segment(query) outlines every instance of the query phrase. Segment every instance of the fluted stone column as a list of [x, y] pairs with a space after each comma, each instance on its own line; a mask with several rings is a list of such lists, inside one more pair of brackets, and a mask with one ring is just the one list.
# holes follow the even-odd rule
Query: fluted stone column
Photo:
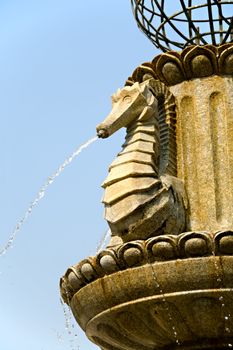
[[170, 88], [176, 99], [177, 113], [177, 151], [178, 177], [183, 179], [189, 201], [189, 222], [187, 228], [189, 230], [201, 230], [214, 231], [233, 228], [233, 218], [233, 146], [233, 77], [219, 76], [215, 75], [210, 77], [196, 79], [185, 81]]

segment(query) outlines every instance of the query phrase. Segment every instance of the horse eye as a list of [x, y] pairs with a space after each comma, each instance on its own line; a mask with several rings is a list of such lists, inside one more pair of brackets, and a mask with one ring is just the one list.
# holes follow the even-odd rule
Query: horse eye
[[128, 103], [129, 103], [133, 100], [132, 99], [129, 95], [127, 95], [123, 98], [123, 102]]

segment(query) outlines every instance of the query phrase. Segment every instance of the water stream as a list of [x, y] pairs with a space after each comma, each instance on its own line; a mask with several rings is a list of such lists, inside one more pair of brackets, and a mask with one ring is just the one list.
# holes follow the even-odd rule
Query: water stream
[[[220, 301], [222, 312], [222, 314], [224, 318], [224, 330], [227, 334], [231, 333], [230, 324], [231, 319], [231, 315], [228, 311], [226, 306], [226, 302], [224, 296], [222, 295], [220, 295], [218, 299]], [[223, 285], [222, 274], [222, 269], [220, 261], [221, 257], [218, 257], [218, 262], [214, 253], [213, 251], [212, 253], [214, 257], [214, 264], [217, 277], [217, 282], [218, 282], [220, 289]], [[231, 344], [230, 342], [227, 347], [232, 348], [233, 346], [232, 342]]]
[[[166, 299], [165, 294], [160, 285], [156, 277], [156, 274], [152, 265], [151, 265], [153, 277], [156, 287], [159, 291], [160, 295], [161, 293], [163, 303], [168, 316], [168, 320], [170, 324], [176, 345], [180, 346], [181, 345], [179, 339], [177, 330], [176, 325], [173, 319], [169, 309], [169, 305]], [[232, 317], [227, 308], [225, 297], [221, 294], [218, 299], [220, 303], [223, 317], [224, 319], [224, 330], [226, 334], [230, 334], [231, 332], [230, 325], [231, 317]], [[214, 264], [216, 273], [217, 281], [220, 287], [224, 286], [223, 285], [222, 274], [222, 269], [220, 261], [220, 256], [218, 260], [214, 259]], [[228, 345], [229, 348], [233, 348], [233, 344], [229, 342]], [[213, 254], [214, 258], [216, 258], [214, 251]]]
[[60, 299], [61, 304], [62, 306], [65, 322], [65, 328], [67, 332], [69, 341], [70, 349], [73, 350], [79, 350], [80, 348], [79, 344], [77, 342], [77, 334], [75, 331], [75, 325], [73, 321], [73, 316], [69, 306], [64, 303], [62, 299]]
[[151, 263], [151, 265], [153, 277], [156, 287], [159, 291], [160, 295], [161, 293], [163, 304], [164, 302], [165, 309], [167, 313], [169, 322], [172, 330], [173, 335], [176, 345], [180, 346], [181, 345], [178, 337], [178, 334], [175, 323], [170, 312], [169, 305], [166, 299], [165, 294], [160, 285], [156, 277], [156, 275], [153, 267]]
[[111, 233], [111, 230], [109, 229], [105, 231], [101, 238], [96, 250], [96, 254], [100, 253], [105, 247], [107, 242], [110, 237]]
[[47, 178], [46, 182], [44, 184], [39, 190], [35, 198], [31, 203], [26, 211], [24, 215], [18, 222], [12, 232], [7, 242], [4, 247], [0, 250], [0, 256], [4, 255], [12, 246], [17, 235], [21, 228], [25, 223], [27, 221], [33, 210], [38, 204], [45, 195], [47, 189], [54, 181], [75, 158], [86, 148], [98, 139], [97, 135], [80, 146], [68, 157], [65, 160], [53, 174]]
[[[70, 349], [73, 350], [78, 350], [80, 349], [80, 345], [78, 343], [77, 336], [78, 336], [75, 330], [76, 327], [73, 320], [74, 318], [71, 310], [69, 305], [65, 304], [61, 298], [60, 297], [60, 302], [62, 307], [65, 323], [65, 328], [68, 335], [69, 345]], [[110, 229], [109, 229], [104, 232], [104, 233], [101, 238], [100, 242], [98, 244], [96, 251], [97, 254], [104, 249], [104, 248], [111, 233]], [[69, 297], [66, 299], [69, 300]]]

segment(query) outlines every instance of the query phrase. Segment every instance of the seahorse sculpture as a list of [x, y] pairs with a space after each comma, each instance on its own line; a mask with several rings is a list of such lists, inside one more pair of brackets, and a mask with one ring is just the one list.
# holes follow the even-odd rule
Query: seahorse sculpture
[[139, 239], [144, 239], [161, 234], [178, 234], [184, 231], [185, 225], [186, 200], [182, 181], [176, 177], [176, 118], [174, 97], [163, 83], [147, 75], [145, 81], [127, 86], [112, 96], [112, 111], [104, 121], [97, 126], [97, 133], [100, 138], [107, 138], [123, 126], [127, 128], [126, 138], [121, 151], [110, 166], [108, 176], [102, 185], [105, 190], [103, 201], [105, 208], [105, 217], [108, 222], [113, 236], [112, 245], [123, 242]]

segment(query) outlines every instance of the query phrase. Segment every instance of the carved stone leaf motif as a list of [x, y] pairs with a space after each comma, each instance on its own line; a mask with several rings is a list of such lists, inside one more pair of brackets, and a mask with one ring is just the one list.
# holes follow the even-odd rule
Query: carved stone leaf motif
[[189, 79], [207, 77], [213, 75], [233, 75], [233, 43], [229, 43], [217, 47], [212, 45], [200, 46], [197, 45], [188, 47], [179, 53], [175, 52], [163, 53], [157, 56], [150, 62], [144, 63], [137, 68], [136, 68], [131, 77], [129, 77], [126, 83], [127, 86], [131, 85], [135, 82], [142, 82], [146, 73], [152, 75], [168, 86], [173, 86]]

